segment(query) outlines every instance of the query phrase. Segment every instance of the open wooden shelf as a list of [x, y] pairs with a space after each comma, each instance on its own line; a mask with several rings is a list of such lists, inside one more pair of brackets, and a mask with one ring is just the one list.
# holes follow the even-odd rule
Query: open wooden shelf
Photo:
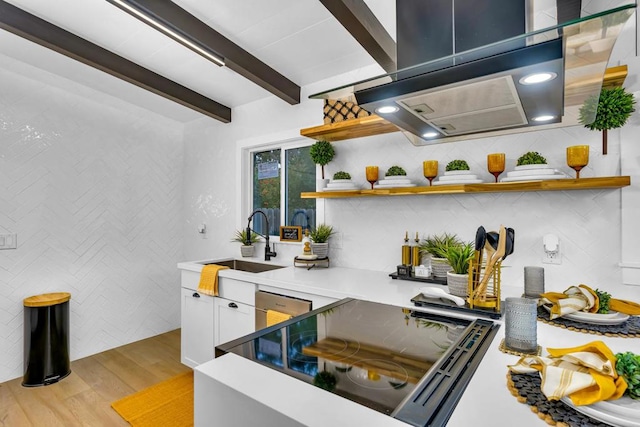
[[328, 337], [301, 349], [304, 355], [320, 357], [332, 361], [354, 366], [383, 375], [414, 384], [418, 382], [431, 367], [433, 362], [405, 354], [395, 352], [382, 348], [357, 342], [353, 342]]
[[386, 189], [314, 192], [307, 192], [301, 193], [301, 198], [343, 198], [385, 196], [420, 195], [431, 195], [479, 193], [514, 192], [549, 191], [583, 190], [596, 189], [613, 189], [625, 187], [630, 185], [630, 176], [616, 176], [614, 177], [602, 177], [571, 179], [545, 180], [510, 182], [451, 185], [390, 188]]
[[[339, 122], [321, 125], [300, 130], [300, 135], [318, 140], [324, 140], [332, 142], [362, 137], [396, 132], [401, 130], [393, 124], [374, 114], [370, 116]], [[610, 88], [622, 85], [627, 75], [627, 65], [607, 68], [603, 80], [602, 87]], [[578, 82], [580, 83], [569, 88], [568, 96], [576, 97], [578, 103], [582, 103], [584, 99], [581, 95], [583, 88], [600, 82], [586, 80]]]

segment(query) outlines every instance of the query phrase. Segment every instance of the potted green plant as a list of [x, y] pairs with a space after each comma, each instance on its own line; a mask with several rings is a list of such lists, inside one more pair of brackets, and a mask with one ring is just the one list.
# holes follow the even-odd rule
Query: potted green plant
[[464, 243], [455, 234], [444, 233], [437, 235], [431, 235], [426, 237], [419, 245], [421, 255], [430, 255], [431, 259], [432, 275], [438, 277], [446, 277], [447, 272], [452, 269], [447, 259], [448, 248], [451, 246], [459, 246]]
[[241, 244], [241, 255], [244, 257], [252, 257], [254, 253], [255, 246], [252, 244], [261, 240], [261, 236], [253, 231], [251, 231], [249, 236], [249, 240], [247, 243], [247, 234], [246, 229], [236, 230], [236, 231], [231, 241], [240, 242]]
[[395, 176], [406, 176], [407, 174], [405, 170], [402, 167], [395, 165], [389, 168], [385, 174], [386, 177]]
[[635, 100], [633, 94], [626, 92], [624, 88], [619, 87], [610, 89], [602, 89], [598, 97], [594, 96], [588, 97], [580, 109], [579, 114], [579, 119], [580, 123], [590, 130], [598, 130], [602, 131], [602, 151], [603, 155], [607, 155], [607, 130], [622, 127], [634, 111]]
[[470, 169], [469, 165], [468, 164], [465, 160], [456, 159], [451, 161], [446, 165], [445, 170], [446, 172], [459, 171], [469, 171]]
[[547, 161], [545, 157], [543, 157], [540, 153], [532, 151], [528, 151], [530, 152], [525, 153], [518, 158], [516, 164], [517, 167], [520, 166], [545, 165], [546, 165]]
[[321, 191], [326, 185], [328, 180], [325, 180], [324, 166], [330, 162], [335, 156], [335, 152], [333, 147], [330, 142], [323, 140], [319, 140], [310, 147], [310, 155], [315, 164], [321, 165], [321, 180], [317, 180], [317, 191]]
[[334, 181], [339, 180], [349, 180], [351, 179], [351, 175], [347, 172], [343, 171], [338, 171], [333, 175], [333, 179]]
[[312, 229], [309, 235], [312, 241], [311, 246], [312, 252], [320, 258], [327, 258], [329, 249], [328, 244], [328, 240], [334, 233], [333, 227], [329, 225], [323, 224], [319, 224], [316, 228]]
[[447, 248], [446, 258], [452, 270], [447, 272], [447, 285], [450, 294], [466, 298], [468, 295], [468, 287], [469, 265], [470, 262], [473, 257], [475, 249], [473, 243], [464, 243], [460, 245], [452, 245]]

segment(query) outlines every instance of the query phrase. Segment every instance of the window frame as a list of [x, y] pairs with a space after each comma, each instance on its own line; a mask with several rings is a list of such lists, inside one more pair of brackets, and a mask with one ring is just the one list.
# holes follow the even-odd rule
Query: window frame
[[[237, 152], [239, 167], [236, 189], [237, 193], [237, 210], [239, 214], [236, 223], [236, 228], [241, 229], [247, 227], [247, 220], [251, 212], [253, 197], [253, 183], [252, 179], [253, 169], [253, 153], [274, 149], [281, 149], [281, 160], [285, 163], [285, 150], [309, 146], [316, 142], [299, 135], [299, 130], [292, 130], [281, 134], [247, 139], [238, 142], [238, 148]], [[281, 199], [280, 219], [282, 224], [286, 224], [285, 210], [282, 205], [283, 199], [286, 195], [286, 181], [283, 170], [280, 181]], [[316, 205], [316, 223], [324, 223], [324, 199], [315, 199]], [[279, 235], [270, 235], [270, 242], [280, 242]], [[316, 164], [316, 179], [318, 179], [319, 168]], [[281, 242], [281, 244], [300, 244], [289, 242]]]

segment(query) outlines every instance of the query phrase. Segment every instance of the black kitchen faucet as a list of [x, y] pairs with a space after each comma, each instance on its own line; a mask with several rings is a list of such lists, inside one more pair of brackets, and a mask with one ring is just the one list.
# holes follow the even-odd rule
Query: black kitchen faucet
[[[251, 238], [250, 240], [251, 232], [253, 231], [265, 238], [266, 245], [265, 246], [265, 261], [269, 261], [271, 257], [276, 257], [277, 255], [276, 251], [271, 251], [269, 243], [269, 224], [267, 215], [260, 209], [256, 210], [249, 216], [246, 231], [246, 237], [247, 241], [244, 243], [247, 245], [251, 245]], [[266, 223], [266, 236], [250, 228], [251, 221], [255, 214], [260, 213], [264, 216]]]

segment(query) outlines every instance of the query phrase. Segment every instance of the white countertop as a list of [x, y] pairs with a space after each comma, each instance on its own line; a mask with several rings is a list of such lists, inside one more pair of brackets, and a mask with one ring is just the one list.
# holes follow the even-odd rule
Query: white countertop
[[[229, 270], [222, 270], [219, 275], [253, 282], [260, 285], [336, 298], [350, 297], [415, 309], [410, 299], [418, 294], [420, 287], [440, 285], [391, 279], [386, 272], [381, 272], [343, 268], [316, 268], [309, 270], [305, 268], [287, 267], [281, 269], [255, 274]], [[467, 387], [447, 425], [456, 427], [479, 426], [513, 426], [515, 422], [521, 427], [543, 427], [547, 424], [535, 415], [527, 405], [519, 403], [510, 393], [506, 386], [507, 365], [515, 363], [519, 357], [502, 353], [497, 349], [504, 335], [504, 328], [501, 326], [491, 346]], [[198, 371], [215, 377], [249, 396], [260, 399], [260, 393], [250, 386], [256, 378], [247, 372], [271, 370], [239, 357], [229, 357], [225, 356], [196, 367]], [[606, 337], [575, 332], [538, 322], [538, 344], [543, 347], [543, 355], [546, 347], [571, 347], [597, 340], [604, 341], [614, 352], [629, 351], [640, 353], [640, 339]], [[304, 382], [286, 378], [287, 387], [278, 390], [278, 400], [287, 401], [316, 388]], [[335, 423], [335, 412], [328, 418], [324, 418], [319, 411], [313, 411], [313, 422], [292, 408], [286, 414], [306, 425], [354, 425], [347, 423]], [[315, 396], [314, 407], [325, 408], [324, 403], [338, 410], [353, 410], [355, 403], [350, 402], [335, 408], [334, 395], [320, 391]], [[502, 297], [521, 296], [523, 288], [502, 285]], [[194, 271], [201, 271], [203, 261], [178, 264], [178, 268]], [[397, 425], [397, 421], [385, 416], [381, 419], [375, 415], [371, 416], [379, 421], [376, 425]], [[465, 315], [456, 311], [452, 315], [475, 318], [472, 314]], [[237, 373], [232, 376], [220, 376], [221, 371]], [[279, 378], [271, 373], [264, 372], [262, 376]], [[269, 405], [269, 399], [263, 398], [262, 402]], [[343, 413], [347, 420], [352, 418]], [[282, 411], [287, 411], [285, 404]]]

